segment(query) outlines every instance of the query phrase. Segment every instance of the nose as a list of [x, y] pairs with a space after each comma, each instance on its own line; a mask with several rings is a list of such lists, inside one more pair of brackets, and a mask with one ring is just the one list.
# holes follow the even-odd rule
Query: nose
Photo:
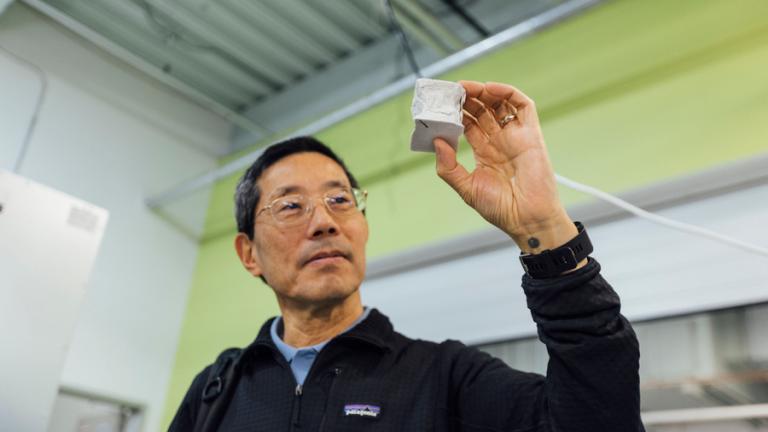
[[318, 238], [326, 236], [335, 235], [340, 231], [336, 220], [323, 202], [319, 200], [321, 202], [316, 202], [311, 211], [308, 226], [308, 235], [312, 238]]

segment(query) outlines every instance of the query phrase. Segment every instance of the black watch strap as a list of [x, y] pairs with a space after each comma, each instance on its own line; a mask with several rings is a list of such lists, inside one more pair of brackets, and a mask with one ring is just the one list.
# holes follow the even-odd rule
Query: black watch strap
[[593, 247], [591, 242], [583, 225], [579, 222], [575, 222], [578, 231], [578, 235], [565, 244], [557, 248], [550, 250], [546, 250], [538, 254], [529, 254], [521, 253], [519, 258], [525, 272], [533, 278], [539, 279], [556, 277], [565, 272], [573, 269], [584, 259], [593, 252]]

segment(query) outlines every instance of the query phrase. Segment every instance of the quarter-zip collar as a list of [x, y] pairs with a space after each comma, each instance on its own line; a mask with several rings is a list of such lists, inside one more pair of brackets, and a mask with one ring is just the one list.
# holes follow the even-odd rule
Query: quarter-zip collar
[[[325, 340], [312, 346], [296, 347], [287, 344], [282, 340], [281, 335], [283, 326], [281, 318], [273, 319], [270, 329], [270, 336], [273, 342], [285, 359], [289, 364], [298, 384], [302, 385], [314, 361], [318, 354], [331, 339]], [[340, 334], [348, 332], [361, 322], [367, 318], [370, 313], [371, 309], [365, 306], [363, 313], [350, 325]]]
[[[334, 344], [346, 341], [359, 341], [373, 348], [381, 350], [393, 350], [393, 328], [388, 318], [381, 314], [377, 309], [373, 308], [366, 319], [357, 324], [354, 328], [331, 339]], [[254, 342], [245, 349], [246, 354], [257, 356], [264, 353], [273, 353], [282, 356], [274, 343], [270, 334], [270, 330], [273, 322], [277, 317], [273, 317], [265, 322], [261, 328]]]

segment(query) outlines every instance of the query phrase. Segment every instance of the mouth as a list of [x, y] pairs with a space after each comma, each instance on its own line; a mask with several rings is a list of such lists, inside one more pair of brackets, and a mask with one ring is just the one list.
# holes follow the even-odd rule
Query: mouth
[[317, 265], [334, 264], [342, 262], [349, 259], [349, 255], [337, 250], [329, 250], [327, 251], [321, 251], [314, 254], [309, 259], [304, 262], [304, 265]]

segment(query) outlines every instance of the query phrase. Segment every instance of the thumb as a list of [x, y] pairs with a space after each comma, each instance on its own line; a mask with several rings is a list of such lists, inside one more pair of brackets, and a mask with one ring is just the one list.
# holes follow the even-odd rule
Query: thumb
[[435, 138], [433, 142], [436, 154], [436, 169], [438, 176], [446, 182], [464, 198], [468, 188], [468, 182], [470, 175], [466, 169], [457, 161], [456, 152], [451, 145], [441, 138]]

